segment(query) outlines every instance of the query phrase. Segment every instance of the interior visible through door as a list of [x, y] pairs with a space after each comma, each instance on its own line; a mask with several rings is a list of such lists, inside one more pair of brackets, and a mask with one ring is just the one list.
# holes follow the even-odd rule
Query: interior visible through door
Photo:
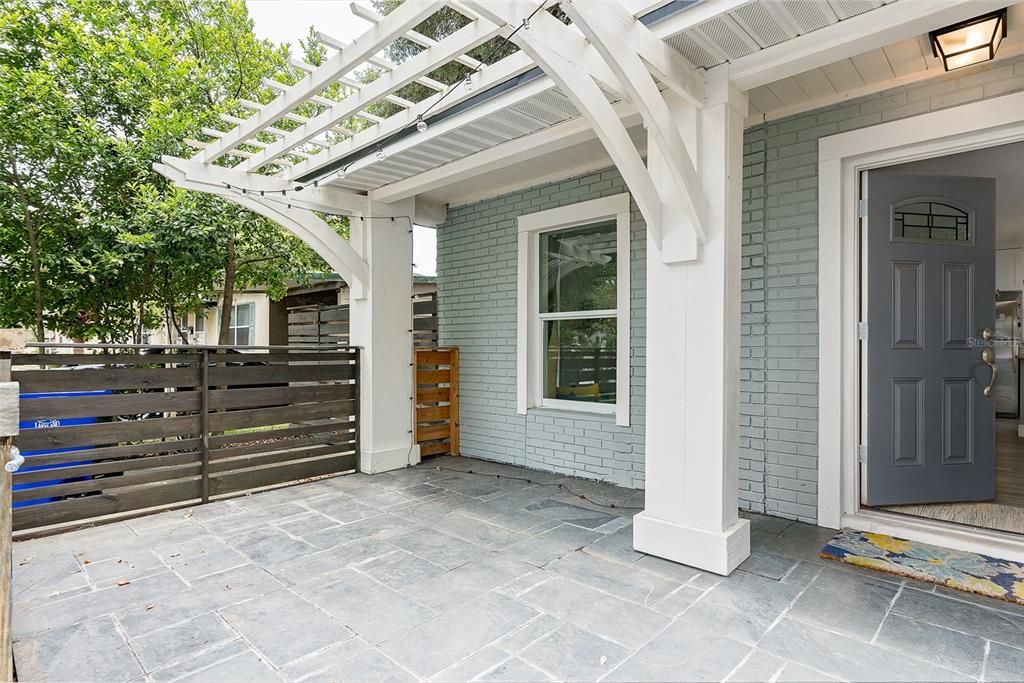
[[861, 504], [897, 513], [1024, 535], [1024, 383], [1021, 372], [1024, 361], [1021, 320], [1024, 285], [1024, 143], [1016, 143], [869, 171], [861, 184], [867, 200], [862, 229], [862, 292], [866, 337], [861, 343], [862, 402]]

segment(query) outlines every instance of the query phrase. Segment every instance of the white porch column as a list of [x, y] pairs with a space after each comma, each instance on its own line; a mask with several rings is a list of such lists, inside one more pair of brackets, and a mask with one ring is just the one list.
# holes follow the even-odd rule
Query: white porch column
[[350, 304], [350, 344], [361, 346], [360, 437], [360, 470], [372, 474], [416, 464], [420, 461], [419, 448], [412, 441], [412, 279], [412, 228], [410, 218], [414, 212], [414, 199], [391, 204], [370, 201], [364, 218], [351, 218], [351, 244], [369, 264], [369, 286], [366, 291], [354, 287]]
[[[749, 555], [749, 522], [738, 518], [738, 448], [742, 155], [743, 122], [746, 114], [746, 95], [729, 86], [727, 66], [708, 71], [705, 107], [698, 111], [681, 105], [672, 112], [695, 159], [708, 204], [708, 242], [696, 251], [697, 259], [681, 260], [689, 249], [660, 251], [647, 239], [646, 508], [634, 518], [634, 546], [637, 550], [720, 574], [728, 574]], [[665, 235], [679, 230], [679, 206], [664, 215], [662, 230]], [[658, 183], [659, 161], [657, 154], [651, 155], [651, 171]]]

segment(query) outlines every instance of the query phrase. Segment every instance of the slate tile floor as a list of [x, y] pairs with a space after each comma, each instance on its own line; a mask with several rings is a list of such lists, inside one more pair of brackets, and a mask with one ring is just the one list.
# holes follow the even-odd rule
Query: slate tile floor
[[[753, 555], [727, 580], [632, 551], [629, 505], [641, 505], [643, 493], [478, 461], [447, 458], [404, 471], [373, 476], [353, 475], [17, 544], [14, 557], [15, 655], [21, 681], [490, 681], [1021, 680], [1024, 676], [1024, 608], [824, 562], [815, 555], [831, 532], [774, 518], [751, 516]], [[526, 476], [547, 485], [440, 470], [436, 467]], [[576, 498], [558, 483], [619, 507], [601, 508]]]

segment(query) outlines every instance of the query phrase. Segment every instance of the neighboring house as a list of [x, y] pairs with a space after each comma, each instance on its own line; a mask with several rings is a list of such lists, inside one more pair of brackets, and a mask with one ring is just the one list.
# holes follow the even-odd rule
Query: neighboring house
[[[320, 251], [352, 286], [352, 343], [365, 347], [361, 404], [374, 418], [362, 427], [362, 467], [372, 474], [418, 460], [407, 434], [410, 415], [406, 300], [412, 289], [407, 222], [437, 225], [440, 344], [459, 346], [462, 453], [646, 488], [646, 506], [633, 520], [637, 550], [726, 574], [749, 554], [750, 530], [739, 507], [831, 527], [847, 526], [1024, 559], [1024, 530], [1002, 529], [1001, 507], [1024, 508], [1024, 445], [996, 416], [991, 388], [1002, 380], [990, 355], [997, 283], [1019, 282], [1004, 270], [1016, 260], [995, 250], [1023, 248], [1024, 5], [986, 0], [775, 2], [562, 2], [570, 28], [528, 3], [462, 1], [458, 7], [476, 20], [335, 109], [354, 112], [420, 76], [432, 53], [443, 63], [503, 31], [522, 50], [467, 77], [467, 84], [410, 108], [319, 154], [307, 142], [334, 123], [330, 112], [230, 170], [211, 163], [317, 92], [313, 85], [352, 69], [345, 51], [189, 160], [167, 158], [157, 169], [185, 187], [224, 194], [223, 185], [281, 191], [288, 200], [265, 200], [228, 192], [230, 199], [277, 218]], [[432, 8], [407, 2], [376, 24], [366, 41], [386, 45], [431, 14]], [[329, 205], [353, 217], [352, 243], [335, 242], [315, 215]], [[944, 522], [931, 519], [946, 503], [964, 503]]]
[[[281, 301], [273, 301], [265, 290], [257, 288], [236, 292], [233, 298], [228, 344], [232, 346], [262, 346], [287, 344], [289, 336], [288, 313], [318, 307], [347, 306], [349, 299], [348, 285], [336, 275], [306, 283], [290, 283], [287, 294]], [[182, 324], [189, 336], [189, 344], [218, 344], [222, 308], [217, 303], [222, 297], [218, 290], [203, 313], [189, 313]], [[423, 296], [436, 292], [436, 276], [414, 275], [414, 296]], [[181, 343], [176, 339], [169, 342], [166, 326], [149, 332], [146, 343], [158, 345], [162, 344]]]

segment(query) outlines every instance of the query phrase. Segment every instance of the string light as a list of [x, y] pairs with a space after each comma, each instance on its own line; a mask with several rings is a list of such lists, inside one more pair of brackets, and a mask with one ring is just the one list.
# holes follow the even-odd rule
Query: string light
[[464, 80], [464, 86], [466, 90], [470, 92], [474, 90], [474, 84], [471, 78], [472, 74], [467, 74]]
[[428, 129], [428, 125], [424, 119], [422, 114], [418, 114], [417, 117], [416, 128], [420, 133], [424, 133]]
[[382, 161], [386, 158], [386, 154], [383, 148], [379, 145], [377, 145], [376, 158], [378, 161]]

